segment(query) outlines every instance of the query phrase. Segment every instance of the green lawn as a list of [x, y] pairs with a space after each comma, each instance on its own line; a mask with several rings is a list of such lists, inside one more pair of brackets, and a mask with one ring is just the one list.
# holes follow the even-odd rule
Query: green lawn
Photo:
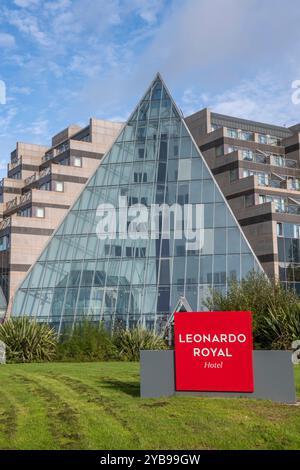
[[[26, 364], [0, 366], [0, 449], [300, 449], [300, 406], [281, 405], [265, 401], [258, 401], [243, 399], [228, 399], [185, 397], [177, 397], [145, 400], [139, 398], [139, 365], [134, 363], [50, 363], [48, 364]], [[298, 398], [300, 396], [300, 366], [296, 370]]]

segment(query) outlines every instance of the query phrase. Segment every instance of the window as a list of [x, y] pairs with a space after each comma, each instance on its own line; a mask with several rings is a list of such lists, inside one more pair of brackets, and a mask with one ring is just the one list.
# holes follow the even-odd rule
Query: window
[[259, 172], [257, 172], [258, 182], [259, 185], [267, 186], [268, 184], [268, 174]]
[[41, 190], [45, 190], [50, 191], [51, 187], [50, 189], [50, 182], [45, 182], [47, 183], [42, 183], [44, 184], [40, 185], [39, 189]]
[[31, 207], [27, 207], [27, 208], [22, 209], [19, 211], [18, 211], [17, 215], [23, 217], [31, 217], [32, 215], [32, 209]]
[[227, 131], [227, 136], [231, 138], [236, 138], [237, 140], [238, 136], [238, 130], [230, 128], [228, 128]]
[[268, 140], [267, 135], [263, 134], [258, 134], [258, 142], [262, 144], [267, 144]]
[[75, 166], [76, 167], [82, 167], [82, 158], [77, 156], [73, 156], [72, 158], [71, 156], [71, 165]]
[[65, 142], [63, 143], [57, 147], [55, 149], [55, 154], [57, 155], [66, 151], [69, 149], [69, 142]]
[[276, 146], [281, 145], [281, 139], [277, 138], [279, 137], [273, 136], [268, 136], [268, 143], [269, 145], [273, 145]]
[[253, 151], [252, 151], [248, 149], [247, 150], [243, 150], [242, 152], [242, 156], [243, 160], [252, 161], [253, 161], [254, 157], [254, 155]]
[[288, 178], [288, 187], [289, 189], [298, 190], [299, 192], [300, 188], [300, 180], [297, 178]]
[[275, 165], [276, 166], [284, 167], [285, 165], [285, 158], [280, 155], [272, 155], [271, 158], [271, 164]]
[[53, 181], [53, 190], [59, 192], [63, 192], [64, 190], [64, 183], [59, 181]]
[[249, 207], [254, 205], [254, 194], [249, 194], [251, 195], [246, 195], [245, 198], [245, 207]]
[[293, 226], [294, 232], [293, 237], [296, 238], [300, 238], [300, 225], [295, 225]]
[[283, 236], [283, 224], [281, 223], [277, 223], [277, 236]]
[[267, 173], [255, 171], [247, 169], [243, 169], [243, 178], [244, 178], [255, 175], [257, 176], [259, 186], [260, 185], [267, 186], [268, 184], [268, 175]]
[[135, 171], [134, 176], [134, 182], [139, 183], [143, 182], [147, 182], [147, 173], [136, 173]]
[[223, 155], [224, 153], [223, 149], [223, 145], [219, 145], [221, 146], [217, 146], [216, 149], [216, 156], [218, 157]]
[[130, 257], [134, 256], [132, 254], [132, 247], [126, 247], [126, 257]]
[[230, 182], [236, 181], [238, 178], [238, 169], [232, 169], [234, 170], [230, 170]]
[[34, 212], [34, 216], [40, 218], [44, 218], [45, 216], [45, 212], [44, 208], [40, 207], [35, 207], [34, 210], [35, 208]]
[[254, 136], [253, 132], [245, 131], [241, 131], [240, 134], [240, 139], [243, 140], [248, 141], [252, 141], [254, 140]]
[[211, 126], [211, 132], [212, 132], [222, 127], [222, 126], [218, 124], [212, 123]]
[[70, 164], [70, 161], [68, 157], [67, 157], [65, 158], [64, 158], [56, 162], [60, 165], [67, 166], [71, 165]]
[[229, 145], [225, 145], [224, 152], [224, 154], [228, 154], [238, 150], [239, 148], [237, 146]]
[[10, 236], [6, 235], [0, 238], [0, 251], [4, 251], [8, 249], [9, 247], [9, 237]]
[[278, 212], [284, 212], [285, 208], [285, 202], [284, 198], [280, 197], [273, 196], [269, 195], [259, 195], [259, 204], [270, 202], [274, 203], [275, 207], [275, 210]]
[[245, 178], [254, 174], [254, 172], [247, 169], [243, 169], [243, 178]]
[[115, 247], [115, 256], [117, 257], [121, 257], [122, 253], [122, 247], [118, 245], [116, 246]]

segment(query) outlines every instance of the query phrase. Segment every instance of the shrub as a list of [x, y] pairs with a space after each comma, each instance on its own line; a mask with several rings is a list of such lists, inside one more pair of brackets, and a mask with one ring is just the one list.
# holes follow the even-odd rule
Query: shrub
[[260, 326], [256, 333], [256, 335], [260, 341], [260, 342], [273, 349], [291, 349], [291, 345], [294, 340], [300, 339], [300, 307], [299, 304], [286, 308], [280, 307], [276, 309], [274, 307], [270, 306], [268, 314], [263, 316]]
[[58, 359], [66, 361], [103, 361], [117, 358], [117, 353], [110, 334], [105, 330], [102, 324], [93, 323], [89, 321], [83, 321], [85, 322], [78, 323], [72, 328], [66, 328], [59, 341], [58, 348]]
[[6, 345], [7, 362], [31, 362], [50, 361], [54, 359], [56, 355], [57, 347], [56, 332], [45, 323], [39, 323], [32, 321], [26, 317], [10, 319], [0, 325], [0, 338]]
[[118, 357], [123, 360], [128, 361], [140, 361], [140, 350], [151, 349], [166, 349], [167, 347], [165, 340], [161, 336], [150, 330], [147, 330], [141, 327], [137, 327], [130, 330], [120, 329], [115, 332], [113, 337], [116, 347], [118, 351]]
[[229, 311], [250, 310], [253, 314], [253, 331], [255, 346], [259, 348], [272, 348], [281, 349], [290, 348], [293, 339], [299, 339], [299, 298], [293, 291], [286, 289], [278, 282], [269, 280], [264, 274], [252, 272], [244, 279], [240, 283], [234, 282], [231, 283], [226, 294], [220, 292], [216, 290], [212, 290], [208, 299], [206, 299], [206, 305], [209, 310]]

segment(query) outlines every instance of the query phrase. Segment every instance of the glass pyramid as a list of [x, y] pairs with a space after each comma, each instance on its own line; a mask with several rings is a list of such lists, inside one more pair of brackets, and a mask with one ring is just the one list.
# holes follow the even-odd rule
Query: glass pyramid
[[[84, 319], [104, 322], [109, 329], [118, 321], [130, 328], [140, 322], [147, 327], [161, 329], [165, 324], [182, 296], [195, 311], [204, 309], [204, 302], [211, 286], [224, 290], [231, 279], [239, 280], [250, 271], [261, 268], [191, 135], [180, 113], [161, 78], [158, 74], [110, 149], [21, 285], [15, 295], [12, 311], [13, 316], [27, 315], [52, 324], [59, 330], [65, 325]], [[170, 210], [169, 225], [165, 222], [167, 213], [151, 211], [162, 204], [175, 210]], [[196, 230], [196, 241], [192, 244], [190, 230]], [[176, 216], [182, 210], [182, 218]], [[189, 230], [182, 230], [189, 225]]]

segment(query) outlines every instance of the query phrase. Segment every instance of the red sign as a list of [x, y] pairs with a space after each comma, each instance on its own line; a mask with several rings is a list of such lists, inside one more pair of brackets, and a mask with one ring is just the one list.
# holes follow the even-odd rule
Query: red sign
[[252, 352], [253, 348], [252, 333], [252, 312], [200, 312], [194, 313], [180, 312], [175, 314], [174, 332], [175, 336], [175, 367], [176, 391], [211, 391], [234, 392], [254, 392]]

